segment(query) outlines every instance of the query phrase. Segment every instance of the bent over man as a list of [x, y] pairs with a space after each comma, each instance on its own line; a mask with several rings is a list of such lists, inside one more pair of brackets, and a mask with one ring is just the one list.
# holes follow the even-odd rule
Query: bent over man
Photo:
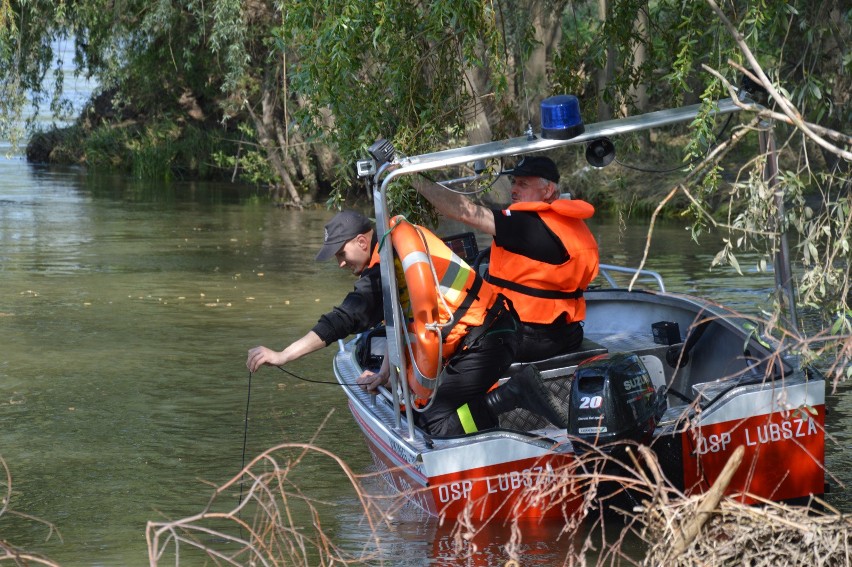
[[[434, 436], [460, 435], [496, 426], [500, 414], [520, 406], [545, 417], [558, 427], [567, 428], [568, 414], [542, 383], [535, 369], [526, 369], [500, 387], [488, 392], [489, 388], [501, 377], [515, 358], [517, 317], [509, 301], [486, 282], [437, 237], [423, 227], [416, 227], [426, 238], [441, 286], [440, 293], [452, 312], [454, 326], [442, 336], [445, 362], [434, 398], [428, 409], [416, 415], [418, 425]], [[369, 220], [355, 211], [342, 211], [325, 226], [324, 244], [316, 259], [321, 260], [335, 256], [341, 268], [360, 276], [354, 288], [333, 311], [322, 316], [316, 326], [303, 337], [279, 352], [262, 346], [249, 349], [246, 365], [254, 373], [263, 365], [281, 366], [351, 334], [364, 331], [382, 320], [383, 308], [377, 238]], [[389, 380], [389, 364], [387, 356], [379, 373], [365, 372], [357, 381], [371, 392]]]
[[582, 200], [560, 199], [558, 189], [559, 173], [556, 164], [549, 158], [540, 156], [524, 157], [513, 169], [501, 173], [510, 175], [512, 180], [511, 192], [512, 204], [506, 209], [490, 209], [474, 203], [465, 196], [445, 190], [435, 183], [422, 179], [415, 181], [415, 187], [441, 213], [494, 237], [486, 279], [513, 302], [522, 324], [518, 361], [536, 361], [576, 350], [583, 340], [582, 322], [585, 316], [584, 289], [597, 276], [599, 259], [597, 243], [584, 221], [595, 213], [592, 205]]

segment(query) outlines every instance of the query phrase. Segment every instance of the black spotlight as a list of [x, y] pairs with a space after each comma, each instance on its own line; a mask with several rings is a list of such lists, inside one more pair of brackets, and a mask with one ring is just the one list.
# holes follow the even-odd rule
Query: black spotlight
[[368, 148], [368, 152], [376, 162], [378, 167], [380, 167], [386, 163], [394, 159], [395, 149], [390, 141], [381, 138]]
[[615, 148], [612, 142], [607, 138], [599, 138], [587, 144], [585, 155], [587, 162], [594, 167], [598, 168], [602, 168], [610, 164], [613, 160], [615, 156]]

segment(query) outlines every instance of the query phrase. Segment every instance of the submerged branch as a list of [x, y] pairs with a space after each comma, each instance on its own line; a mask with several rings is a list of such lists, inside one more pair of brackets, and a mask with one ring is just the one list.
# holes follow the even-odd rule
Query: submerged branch
[[[18, 565], [26, 565], [33, 564], [44, 565], [50, 567], [59, 567], [59, 564], [43, 556], [25, 551], [0, 538], [0, 562], [7, 561], [11, 561]], [[0, 507], [0, 518], [4, 515], [11, 515], [19, 517], [46, 525], [49, 529], [47, 539], [49, 539], [55, 533], [61, 542], [62, 540], [61, 535], [53, 524], [26, 514], [14, 511], [9, 508], [12, 492], [12, 477], [9, 468], [4, 459], [0, 456], [0, 465], [5, 473], [6, 481], [6, 493], [3, 499], [2, 509]]]

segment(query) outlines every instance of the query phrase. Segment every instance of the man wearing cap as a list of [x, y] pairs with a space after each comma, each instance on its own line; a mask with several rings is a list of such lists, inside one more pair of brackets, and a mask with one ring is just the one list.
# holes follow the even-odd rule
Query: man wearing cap
[[576, 350], [580, 346], [583, 336], [582, 322], [585, 316], [584, 289], [597, 274], [599, 257], [597, 243], [584, 221], [595, 213], [592, 205], [582, 200], [559, 199], [558, 183], [560, 175], [556, 164], [549, 158], [542, 156], [526, 156], [514, 168], [500, 173], [511, 176], [511, 205], [505, 209], [490, 209], [474, 203], [463, 195], [445, 190], [440, 186], [423, 178], [415, 179], [414, 186], [440, 213], [494, 237], [486, 279], [512, 301], [522, 323], [518, 360], [526, 362], [540, 360]]
[[316, 257], [316, 261], [324, 261], [334, 256], [341, 269], [348, 269], [360, 278], [356, 281], [354, 290], [347, 295], [341, 304], [328, 313], [322, 315], [313, 329], [281, 351], [275, 351], [261, 345], [250, 350], [247, 366], [253, 372], [263, 365], [281, 366], [348, 336], [352, 334], [365, 331], [381, 322], [384, 316], [381, 292], [381, 281], [377, 237], [369, 219], [358, 212], [346, 210], [334, 216], [325, 227], [323, 245]]
[[[542, 415], [559, 427], [567, 428], [569, 415], [540, 380], [540, 376], [533, 368], [526, 368], [498, 388], [488, 391], [515, 359], [518, 319], [509, 302], [429, 231], [421, 227], [417, 227], [429, 241], [430, 255], [444, 257], [451, 265], [441, 268], [436, 264], [437, 278], [443, 282], [442, 269], [453, 274], [453, 280], [472, 282], [469, 288], [452, 291], [451, 297], [444, 292], [444, 302], [460, 331], [451, 343], [452, 331], [443, 339], [445, 351], [451, 351], [439, 379], [439, 386], [428, 409], [418, 414], [418, 424], [433, 436], [447, 436], [465, 434], [496, 426], [500, 414], [520, 406]], [[325, 228], [324, 243], [316, 258], [321, 261], [334, 255], [342, 269], [349, 269], [359, 277], [354, 290], [347, 295], [342, 304], [323, 316], [310, 332], [280, 351], [258, 346], [249, 350], [246, 365], [252, 373], [264, 365], [281, 366], [354, 333], [365, 331], [383, 320], [383, 300], [377, 238], [368, 218], [354, 211], [344, 211], [335, 215]], [[389, 364], [386, 356], [378, 373], [365, 371], [357, 381], [365, 390], [374, 391], [389, 380]]]

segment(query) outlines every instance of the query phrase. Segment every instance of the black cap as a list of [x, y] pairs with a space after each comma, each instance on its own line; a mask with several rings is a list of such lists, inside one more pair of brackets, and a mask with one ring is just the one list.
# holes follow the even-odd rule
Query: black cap
[[339, 251], [345, 243], [354, 238], [360, 234], [364, 234], [372, 229], [372, 223], [368, 218], [357, 212], [349, 210], [344, 210], [337, 214], [325, 225], [324, 234], [324, 243], [316, 257], [316, 261], [323, 261], [329, 259]]
[[502, 171], [501, 174], [520, 177], [525, 176], [544, 178], [555, 183], [559, 182], [560, 175], [557, 166], [550, 158], [542, 156], [525, 156], [511, 169]]

